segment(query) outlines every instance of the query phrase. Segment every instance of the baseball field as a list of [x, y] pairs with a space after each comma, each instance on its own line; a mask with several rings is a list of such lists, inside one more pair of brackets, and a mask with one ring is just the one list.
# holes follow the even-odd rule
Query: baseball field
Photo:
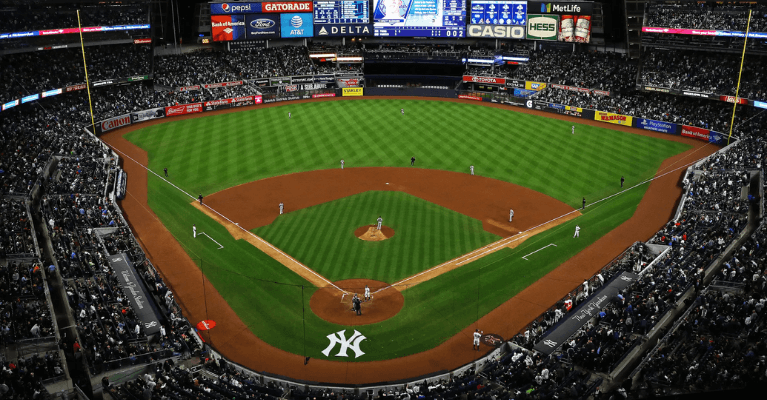
[[[640, 183], [683, 164], [660, 166], [665, 160], [696, 149], [690, 143], [615, 130], [606, 125], [588, 124], [461, 102], [393, 99], [293, 103], [146, 125], [123, 136], [146, 152], [144, 162], [150, 171], [142, 192], [129, 177], [129, 200], [147, 203], [151, 210], [126, 207], [126, 215], [147, 249], [152, 239], [137, 226], [141, 212], [156, 218], [199, 268], [181, 269], [181, 257], [163, 260], [158, 251], [148, 253], [171, 284], [188, 276], [200, 285], [194, 295], [177, 296], [184, 307], [203, 298], [206, 318], [226, 322], [230, 307], [248, 331], [229, 337], [206, 335], [219, 350], [244, 343], [245, 334], [287, 353], [327, 360], [362, 363], [406, 357], [438, 347], [475, 326], [508, 339], [520, 324], [512, 316], [491, 326], [478, 326], [478, 321], [633, 217], [649, 185]], [[338, 348], [325, 355], [330, 335], [344, 330], [348, 339], [355, 329], [365, 336], [358, 346], [365, 354], [337, 357]], [[380, 215], [393, 236], [381, 241], [362, 241], [355, 234], [358, 228], [373, 224]], [[353, 292], [361, 293], [366, 283], [374, 289], [373, 301], [363, 303], [363, 319], [357, 320], [345, 303]], [[564, 278], [563, 284], [575, 287], [581, 277]], [[199, 193], [204, 196], [205, 207], [192, 204]], [[538, 306], [549, 306], [558, 299], [540, 299]], [[206, 295], [224, 299], [210, 307]], [[574, 226], [581, 226], [580, 238], [573, 238]], [[284, 203], [286, 213], [280, 216], [278, 203]], [[475, 166], [476, 176], [469, 175], [469, 165]], [[625, 177], [625, 189], [620, 189], [620, 176]], [[196, 224], [198, 237], [192, 236], [192, 224]], [[683, 163], [707, 155], [701, 152]], [[514, 209], [514, 220], [509, 222], [509, 209]], [[202, 320], [198, 306], [193, 316]], [[326, 314], [344, 314], [340, 320]], [[584, 196], [588, 206], [580, 211]]]

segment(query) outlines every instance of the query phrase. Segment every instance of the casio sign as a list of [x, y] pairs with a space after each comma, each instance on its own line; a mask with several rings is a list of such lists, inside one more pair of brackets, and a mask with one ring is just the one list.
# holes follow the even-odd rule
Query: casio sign
[[525, 31], [524, 27], [518, 26], [503, 26], [481, 25], [469, 25], [468, 30], [468, 37], [498, 38], [525, 39]]
[[271, 28], [275, 26], [275, 22], [273, 20], [269, 19], [265, 19], [261, 18], [263, 19], [258, 19], [251, 21], [250, 26], [255, 29], [261, 29], [259, 30], [267, 29]]

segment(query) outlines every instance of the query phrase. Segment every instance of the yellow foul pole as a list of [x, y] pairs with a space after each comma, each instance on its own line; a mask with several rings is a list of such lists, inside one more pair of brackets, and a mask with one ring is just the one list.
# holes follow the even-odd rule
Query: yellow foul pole
[[81, 49], [83, 57], [83, 62], [85, 74], [86, 83], [86, 87], [88, 94], [90, 113], [92, 125], [92, 133], [96, 136], [95, 124], [93, 112], [92, 102], [90, 90], [89, 77], [88, 79], [87, 65], [85, 55], [83, 38], [80, 17], [80, 13], [78, 8], [77, 12], [78, 24], [78, 30], [80, 35]]
[[739, 89], [741, 81], [743, 65], [745, 57], [746, 48], [750, 27], [750, 23], [752, 12], [753, 11], [749, 10], [749, 15], [747, 24], [747, 28], [745, 36], [740, 67], [738, 80], [736, 90], [731, 121], [730, 127], [730, 131], [728, 137], [728, 145], [732, 136], [735, 114], [737, 105], [739, 101]]

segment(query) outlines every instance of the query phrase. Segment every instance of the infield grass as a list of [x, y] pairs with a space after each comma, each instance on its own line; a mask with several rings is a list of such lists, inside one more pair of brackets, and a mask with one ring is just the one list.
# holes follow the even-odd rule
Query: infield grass
[[[474, 164], [478, 174], [526, 186], [577, 207], [584, 195], [589, 202], [618, 192], [620, 175], [625, 175], [627, 187], [653, 176], [663, 159], [688, 149], [688, 145], [576, 123], [576, 135], [570, 135], [571, 123], [496, 108], [437, 101], [411, 100], [357, 100], [296, 104], [160, 124], [131, 133], [126, 137], [149, 152], [150, 169], [159, 172], [168, 167], [171, 181], [188, 192], [208, 194], [241, 183], [286, 173], [338, 167], [340, 158], [346, 159], [346, 168], [361, 166], [406, 166], [413, 155], [419, 167], [468, 172], [468, 166]], [[380, 323], [357, 327], [368, 339], [361, 346], [367, 355], [353, 361], [384, 360], [430, 349], [468, 326], [632, 216], [648, 185], [643, 185], [586, 210], [582, 216], [535, 236], [515, 249], [505, 249], [404, 291], [405, 307], [397, 316]], [[298, 354], [319, 358], [328, 341], [326, 335], [346, 328], [323, 321], [309, 311], [309, 300], [314, 290], [308, 282], [244, 241], [234, 240], [223, 227], [190, 205], [191, 199], [158, 178], [149, 175], [149, 204], [236, 312], [257, 336], [273, 346]], [[301, 249], [300, 243], [290, 244], [289, 233], [283, 237], [286, 244], [319, 260], [335, 257], [333, 248]], [[205, 237], [191, 238], [191, 223], [223, 244], [223, 251]], [[450, 244], [467, 250], [474, 246], [469, 234]], [[415, 254], [391, 259], [427, 259], [432, 256], [414, 246]], [[551, 242], [558, 247], [537, 253], [526, 262], [521, 257]], [[280, 217], [274, 225], [260, 233], [279, 235]], [[580, 240], [571, 239], [575, 223], [583, 227]], [[437, 229], [436, 219], [423, 223], [423, 229]], [[408, 273], [394, 270], [384, 280]], [[306, 322], [306, 342], [303, 336], [302, 321]], [[321, 208], [304, 210], [308, 216]], [[364, 225], [374, 222], [364, 215]], [[377, 279], [373, 270], [366, 278]], [[407, 115], [398, 113], [403, 106]]]

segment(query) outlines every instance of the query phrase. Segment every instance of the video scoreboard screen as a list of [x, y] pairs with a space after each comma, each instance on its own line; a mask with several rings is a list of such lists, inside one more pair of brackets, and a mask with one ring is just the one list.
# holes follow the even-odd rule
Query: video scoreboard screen
[[380, 37], [465, 37], [466, 0], [374, 0], [374, 35]]
[[370, 21], [368, 4], [368, 0], [337, 0], [335, 1], [314, 1], [314, 24], [368, 24]]
[[516, 25], [523, 26], [526, 24], [527, 12], [527, 1], [497, 0], [473, 0], [471, 7], [471, 24], [488, 25]]

